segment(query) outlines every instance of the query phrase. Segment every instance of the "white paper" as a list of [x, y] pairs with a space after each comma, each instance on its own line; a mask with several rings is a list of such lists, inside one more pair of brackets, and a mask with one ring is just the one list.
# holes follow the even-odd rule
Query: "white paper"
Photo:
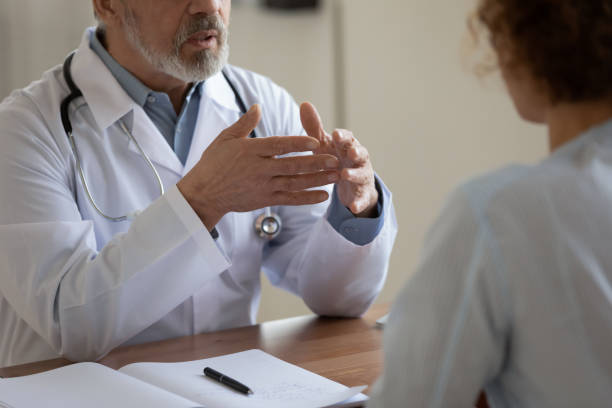
[[5, 406], [9, 408], [106, 408], [110, 407], [125, 408], [143, 408], [194, 407], [198, 404], [120, 373], [103, 365], [92, 363], [79, 363], [42, 373], [23, 377], [3, 379], [0, 383], [0, 407]]
[[389, 315], [387, 314], [376, 321], [377, 325], [380, 327], [384, 327], [387, 323]]
[[[203, 405], [207, 408], [277, 408], [318, 408], [330, 406], [352, 399], [351, 405], [358, 401], [366, 401], [367, 397], [359, 393], [367, 387], [358, 387], [350, 388], [306, 370], [278, 359], [260, 350], [249, 350], [243, 352], [202, 360], [180, 363], [136, 363], [124, 367], [119, 371], [134, 377], [163, 388]], [[210, 367], [248, 386], [254, 393], [248, 396], [237, 392], [203, 375], [204, 367]]]

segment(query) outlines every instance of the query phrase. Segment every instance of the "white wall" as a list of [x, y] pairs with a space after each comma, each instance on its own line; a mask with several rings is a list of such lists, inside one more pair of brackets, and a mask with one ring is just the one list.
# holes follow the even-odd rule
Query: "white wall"
[[83, 29], [92, 23], [93, 17], [90, 1], [78, 0], [0, 0], [0, 100], [13, 89], [23, 87], [40, 77], [42, 72], [63, 61], [64, 57], [72, 50], [78, 47]]
[[332, 126], [336, 120], [336, 101], [334, 79], [334, 53], [332, 8], [330, 1], [325, 1], [323, 9], [316, 11], [296, 12], [273, 12], [256, 6], [251, 2], [233, 6], [230, 30], [231, 56], [230, 63], [261, 73], [271, 78], [277, 83], [290, 91], [298, 103], [308, 100], [315, 103], [322, 116], [323, 120]]

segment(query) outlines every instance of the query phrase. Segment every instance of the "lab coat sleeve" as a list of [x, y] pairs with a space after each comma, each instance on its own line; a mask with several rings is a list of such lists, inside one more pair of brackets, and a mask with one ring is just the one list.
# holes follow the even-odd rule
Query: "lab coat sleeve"
[[[336, 231], [329, 222], [330, 200], [319, 205], [292, 207], [281, 207], [277, 209], [283, 220], [283, 229], [281, 234], [264, 249], [263, 269], [273, 284], [300, 296], [311, 310], [319, 315], [340, 316], [360, 316], [368, 309], [382, 288], [386, 276], [391, 252], [397, 231], [397, 224], [393, 207], [391, 193], [383, 201], [383, 224], [375, 238], [364, 245], [355, 244]], [[277, 100], [278, 106], [275, 111], [286, 112], [282, 117], [287, 118], [287, 122], [273, 124], [271, 134], [282, 134], [289, 135], [304, 134], [299, 115], [299, 109], [291, 97], [285, 91], [280, 91]], [[326, 186], [331, 197], [332, 186]]]
[[422, 260], [418, 269], [401, 292], [392, 309], [384, 334], [384, 373], [375, 386], [368, 406], [374, 408], [474, 406], [479, 393], [501, 370], [507, 345], [509, 326], [509, 295], [496, 256], [496, 244], [488, 227], [485, 217], [474, 209], [465, 193], [458, 191], [453, 196], [428, 235], [424, 247]]
[[140, 332], [169, 313], [208, 281], [229, 267], [228, 261], [175, 187], [155, 201], [136, 218], [127, 232], [118, 235], [98, 252], [93, 223], [82, 219], [75, 203], [74, 165], [65, 146], [54, 139], [46, 123], [30, 99], [21, 95], [16, 95], [0, 108], [0, 221], [0, 292], [19, 316], [45, 340], [53, 351], [72, 360], [95, 360]]

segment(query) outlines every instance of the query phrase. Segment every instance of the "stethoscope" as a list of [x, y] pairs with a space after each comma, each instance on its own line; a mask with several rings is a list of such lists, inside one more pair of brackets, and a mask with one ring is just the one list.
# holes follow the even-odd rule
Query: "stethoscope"
[[[133, 220], [141, 211], [135, 211], [125, 215], [116, 217], [105, 214], [96, 203], [92, 195], [81, 165], [82, 161], [78, 151], [68, 110], [70, 103], [74, 100], [84, 95], [74, 82], [71, 73], [71, 65], [73, 57], [75, 53], [73, 51], [66, 59], [63, 65], [63, 76], [71, 92], [67, 97], [62, 100], [60, 108], [62, 124], [71, 146], [74, 155], [80, 178], [85, 192], [88, 199], [98, 214], [104, 218], [113, 222], [120, 222]], [[273, 213], [270, 207], [266, 207], [263, 214], [257, 217], [254, 223], [255, 230], [258, 236], [267, 240], [271, 240], [278, 236], [282, 228], [282, 221], [279, 215]], [[119, 125], [123, 131], [135, 145], [143, 158], [154, 174], [161, 196], [165, 193], [163, 183], [159, 174], [149, 157], [129, 130], [123, 121], [118, 121]], [[247, 112], [246, 106], [226, 72], [222, 71], [223, 75], [233, 92], [242, 114]], [[257, 137], [254, 129], [249, 136], [252, 139]], [[213, 237], [217, 236], [216, 229], [212, 231]]]

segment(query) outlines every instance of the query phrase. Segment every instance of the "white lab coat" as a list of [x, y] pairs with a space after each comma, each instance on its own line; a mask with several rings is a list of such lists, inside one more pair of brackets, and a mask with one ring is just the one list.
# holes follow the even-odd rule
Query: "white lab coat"
[[[217, 226], [220, 236], [216, 243], [175, 186], [219, 133], [241, 116], [232, 91], [220, 73], [205, 82], [198, 120], [188, 158], [184, 167], [145, 112], [128, 96], [90, 47], [87, 32], [72, 63], [72, 76], [84, 95], [71, 104], [70, 112], [83, 169], [95, 200], [107, 214], [122, 215], [141, 208], [142, 212], [131, 222], [109, 222], [98, 215], [87, 200], [76, 169], [75, 159], [60, 120], [59, 102], [69, 93], [59, 66], [45, 73], [42, 80], [14, 93], [0, 106], [0, 334], [0, 367], [61, 356], [74, 360], [92, 360], [100, 358], [115, 347], [253, 324], [260, 299], [260, 270], [264, 270], [273, 283], [300, 296], [315, 313], [330, 315], [356, 316], [365, 312], [383, 285], [397, 228], [391, 200], [385, 202], [387, 218], [377, 238], [366, 246], [355, 246], [333, 229], [325, 217], [328, 203], [312, 206], [274, 208], [283, 218], [284, 232], [269, 246], [256, 236], [252, 223], [261, 211], [227, 214]], [[230, 66], [229, 72], [246, 103], [260, 102], [264, 116], [257, 130], [259, 136], [303, 134], [298, 109], [288, 93], [265, 78]], [[153, 173], [117, 123], [122, 118], [158, 169], [167, 191], [161, 198]]]

